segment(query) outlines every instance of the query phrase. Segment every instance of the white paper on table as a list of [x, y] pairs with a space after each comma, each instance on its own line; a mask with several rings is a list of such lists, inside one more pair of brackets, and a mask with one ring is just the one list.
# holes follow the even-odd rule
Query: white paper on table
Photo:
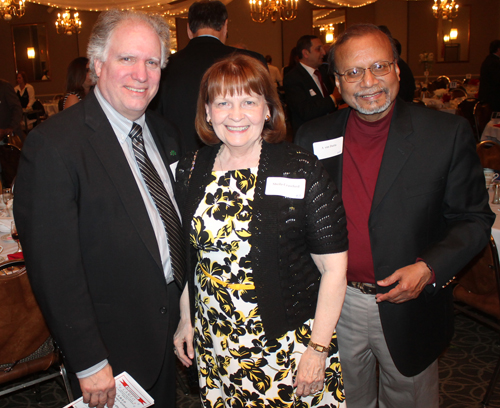
[[[112, 408], [147, 408], [154, 404], [154, 400], [127, 372], [123, 372], [115, 377], [116, 387], [116, 393], [115, 402]], [[62, 408], [88, 408], [88, 404], [83, 403], [83, 399], [82, 397]]]

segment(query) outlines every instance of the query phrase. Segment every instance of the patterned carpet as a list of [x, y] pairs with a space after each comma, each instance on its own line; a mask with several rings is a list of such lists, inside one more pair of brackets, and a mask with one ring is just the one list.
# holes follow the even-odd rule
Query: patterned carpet
[[[479, 408], [496, 363], [500, 355], [499, 337], [497, 333], [462, 315], [456, 317], [454, 340], [450, 346], [440, 359], [439, 363], [440, 379], [440, 408]], [[68, 403], [60, 381], [52, 380], [41, 385], [42, 403], [36, 403], [36, 395], [33, 387], [5, 397], [0, 397], [0, 408], [61, 408]], [[199, 396], [195, 393], [185, 396], [178, 386], [177, 397], [177, 408], [200, 408]], [[491, 400], [489, 407], [494, 408], [500, 408], [500, 385], [498, 385]]]

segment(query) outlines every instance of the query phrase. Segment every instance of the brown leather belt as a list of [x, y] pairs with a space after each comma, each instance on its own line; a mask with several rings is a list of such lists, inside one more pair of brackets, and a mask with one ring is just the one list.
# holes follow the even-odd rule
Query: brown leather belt
[[374, 295], [377, 293], [375, 284], [369, 283], [356, 282], [348, 281], [347, 284], [349, 286], [359, 290], [364, 294], [367, 294]]

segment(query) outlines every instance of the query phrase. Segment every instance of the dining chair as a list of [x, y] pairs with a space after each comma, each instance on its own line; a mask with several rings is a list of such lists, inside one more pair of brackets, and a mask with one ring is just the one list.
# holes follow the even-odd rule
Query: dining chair
[[467, 98], [468, 96], [467, 92], [465, 90], [458, 88], [456, 88], [450, 91], [451, 97], [451, 99], [462, 98]]
[[492, 140], [486, 140], [488, 141], [483, 141], [476, 145], [476, 151], [480, 159], [481, 164], [483, 168], [488, 168], [496, 170], [500, 170], [500, 143]]
[[[490, 236], [489, 244], [457, 275], [456, 281], [457, 283], [453, 290], [453, 295], [455, 302], [455, 309], [460, 312], [495, 330], [500, 334], [500, 300], [499, 296], [500, 290], [500, 266], [497, 247], [492, 236]], [[488, 406], [490, 400], [496, 384], [500, 375], [500, 357], [499, 357], [485, 394], [481, 403], [483, 408]]]
[[[0, 397], [18, 390], [61, 376], [69, 402], [74, 401], [65, 369], [59, 351], [55, 346], [32, 291], [26, 271], [24, 260], [16, 260], [0, 263], [0, 384], [10, 384], [7, 388], [0, 390]], [[58, 367], [58, 372], [46, 372], [51, 367]]]
[[480, 102], [482, 103], [477, 104], [474, 110], [474, 114], [476, 125], [477, 130], [480, 136], [480, 138], [487, 124], [491, 119], [492, 111], [490, 105], [486, 103]]
[[476, 127], [475, 119], [474, 114], [474, 109], [476, 105], [480, 102], [475, 98], [467, 98], [458, 104], [457, 114], [467, 119], [473, 131], [474, 136], [476, 143], [480, 142], [481, 135], [478, 134]]

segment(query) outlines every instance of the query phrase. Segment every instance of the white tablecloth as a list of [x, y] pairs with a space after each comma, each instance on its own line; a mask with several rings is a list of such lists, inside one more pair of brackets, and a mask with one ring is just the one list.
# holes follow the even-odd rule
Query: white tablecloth
[[488, 122], [482, 134], [481, 138], [482, 142], [484, 140], [491, 140], [500, 141], [500, 127], [496, 127], [493, 125], [500, 124], [500, 119], [493, 119], [489, 122]]
[[58, 102], [47, 102], [43, 104], [45, 111], [45, 113], [49, 116], [51, 116], [59, 112]]
[[16, 252], [18, 248], [17, 243], [12, 239], [10, 231], [11, 227], [11, 222], [13, 221], [13, 217], [9, 215], [6, 211], [5, 206], [2, 199], [2, 194], [0, 194], [0, 258], [0, 263], [8, 260], [7, 255]]
[[492, 227], [491, 233], [497, 245], [497, 250], [499, 250], [499, 257], [500, 255], [500, 251], [499, 247], [500, 243], [500, 204], [492, 204], [493, 194], [493, 189], [494, 188], [490, 187], [489, 194], [489, 199], [490, 207], [493, 212], [496, 216], [495, 221]]

